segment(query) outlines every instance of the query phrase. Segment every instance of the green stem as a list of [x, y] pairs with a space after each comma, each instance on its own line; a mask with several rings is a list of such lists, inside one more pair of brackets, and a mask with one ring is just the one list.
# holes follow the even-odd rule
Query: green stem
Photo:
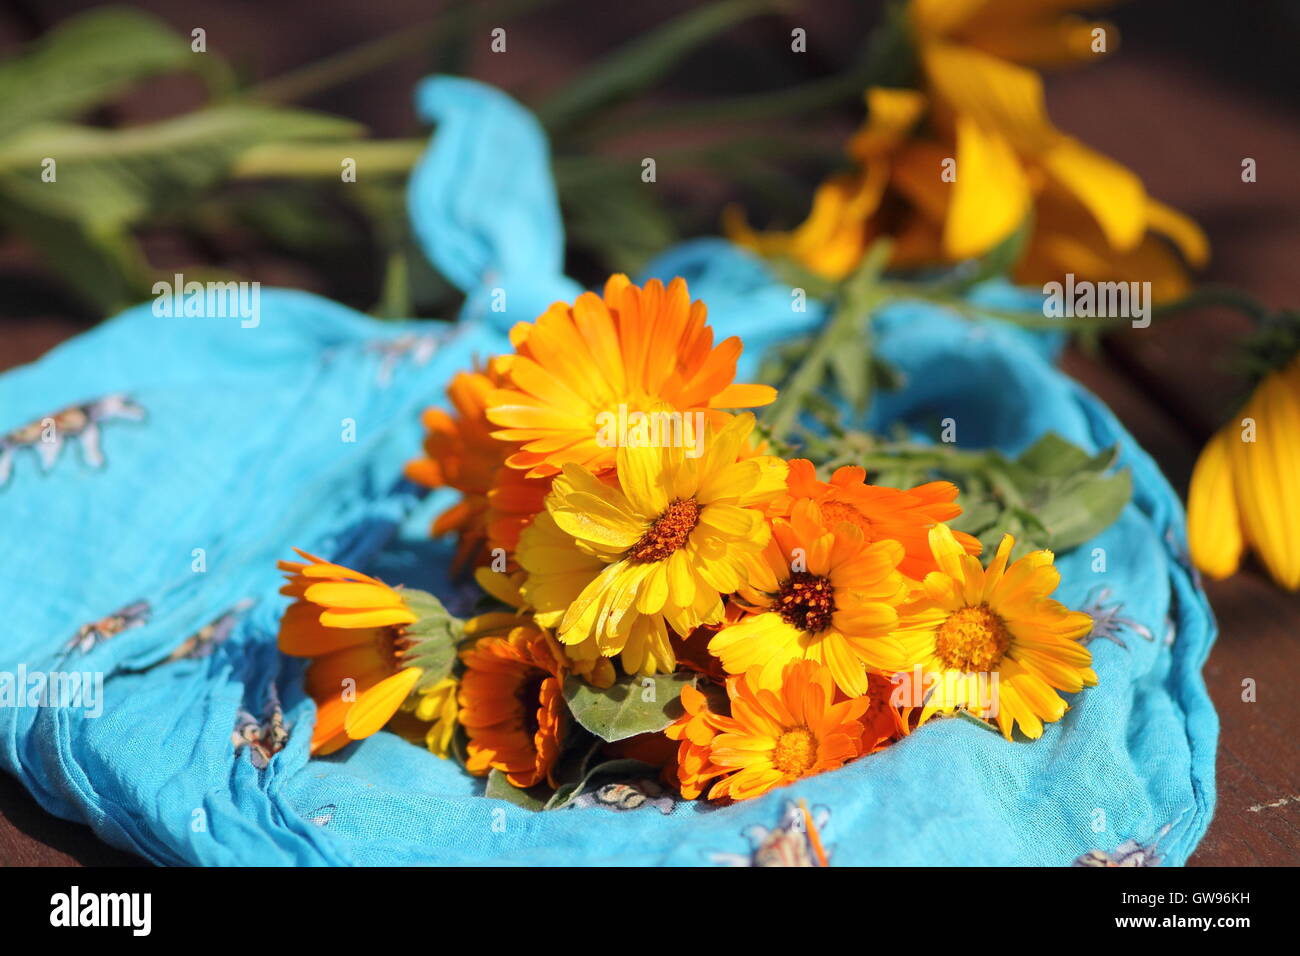
[[1153, 317], [1166, 317], [1186, 310], [1207, 307], [1226, 307], [1236, 309], [1257, 322], [1263, 320], [1268, 314], [1268, 309], [1243, 291], [1225, 286], [1208, 284], [1197, 287], [1181, 299], [1153, 308]]
[[428, 145], [426, 138], [409, 140], [270, 143], [253, 147], [241, 154], [231, 169], [233, 178], [338, 178], [342, 172], [341, 162], [345, 157], [356, 160], [358, 175], [405, 176]]
[[769, 434], [782, 441], [795, 425], [809, 395], [817, 390], [823, 381], [834, 350], [846, 335], [868, 326], [870, 317], [880, 302], [878, 280], [891, 251], [889, 242], [881, 239], [870, 248], [857, 272], [844, 283], [839, 300], [830, 318], [801, 363], [782, 385], [777, 398], [764, 414], [764, 422]]

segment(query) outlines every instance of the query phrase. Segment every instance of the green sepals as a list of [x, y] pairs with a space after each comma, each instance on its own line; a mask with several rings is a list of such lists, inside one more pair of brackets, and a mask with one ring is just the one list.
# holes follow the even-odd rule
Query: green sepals
[[405, 664], [422, 668], [423, 672], [413, 691], [418, 694], [427, 690], [450, 674], [457, 658], [457, 647], [463, 636], [464, 622], [450, 614], [439, 600], [431, 594], [417, 589], [402, 589], [401, 594], [408, 607], [419, 616], [419, 620], [403, 629], [411, 643], [403, 658]]
[[1253, 386], [1273, 372], [1283, 368], [1300, 355], [1300, 310], [1280, 310], [1268, 315], [1260, 321], [1259, 327], [1243, 340], [1238, 365]]

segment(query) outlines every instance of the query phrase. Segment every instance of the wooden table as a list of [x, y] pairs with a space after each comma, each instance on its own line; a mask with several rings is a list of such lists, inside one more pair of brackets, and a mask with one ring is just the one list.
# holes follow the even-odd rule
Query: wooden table
[[[1125, 162], [1143, 176], [1153, 194], [1193, 215], [1208, 230], [1215, 258], [1203, 279], [1233, 284], [1272, 306], [1300, 306], [1300, 131], [1294, 103], [1270, 100], [1268, 79], [1253, 62], [1229, 80], [1215, 78], [1210, 59], [1174, 57], [1162, 47], [1144, 46], [1144, 38], [1165, 38], [1157, 19], [1135, 19], [1125, 54], [1096, 69], [1052, 76], [1048, 99], [1057, 122], [1098, 149]], [[1221, 626], [1204, 675], [1221, 720], [1217, 812], [1205, 839], [1190, 861], [1194, 865], [1295, 865], [1300, 862], [1300, 751], [1294, 738], [1300, 720], [1300, 595], [1282, 593], [1251, 563], [1235, 579], [1206, 586]], [[1064, 361], [1065, 369], [1104, 399], [1160, 464], [1175, 486], [1184, 493], [1197, 450], [1213, 429], [1233, 411], [1234, 380], [1222, 370], [1231, 344], [1245, 328], [1241, 318], [1219, 310], [1202, 310], [1166, 324], [1115, 334], [1095, 358], [1072, 349]], [[135, 858], [102, 845], [84, 826], [56, 819], [38, 808], [14, 780], [0, 775], [0, 863], [38, 865], [136, 863]], [[35, 317], [0, 318], [0, 369], [29, 361], [84, 327], [54, 308]], [[520, 71], [518, 59], [504, 65], [478, 64], [477, 76], [509, 82], [492, 71]], [[1242, 158], [1256, 158], [1260, 177], [1254, 184], [1240, 182]], [[1258, 701], [1241, 701], [1243, 678], [1257, 681]], [[1210, 18], [1214, 31], [1232, 30]], [[1163, 4], [1171, 17], [1185, 12]]]

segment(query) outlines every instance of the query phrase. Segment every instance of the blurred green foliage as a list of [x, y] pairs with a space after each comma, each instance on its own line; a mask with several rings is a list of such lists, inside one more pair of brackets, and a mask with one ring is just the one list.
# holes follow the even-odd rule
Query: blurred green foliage
[[[484, 41], [488, 28], [564, 0], [453, 2], [434, 19], [256, 84], [244, 83], [218, 51], [195, 51], [192, 39], [145, 12], [105, 7], [66, 20], [0, 66], [0, 228], [20, 235], [92, 310], [104, 316], [145, 298], [158, 273], [145, 256], [140, 235], [154, 229], [180, 228], [203, 249], [205, 240], [239, 230], [274, 249], [303, 257], [372, 243], [383, 274], [371, 312], [384, 317], [450, 314], [459, 298], [416, 249], [402, 206], [406, 175], [426, 144], [426, 139], [373, 140], [360, 122], [299, 108], [293, 104], [407, 56], [437, 57], [439, 70], [467, 59], [466, 46]], [[689, 230], [714, 224], [665, 200], [665, 190], [644, 188], [639, 158], [605, 148], [621, 130], [672, 125], [678, 116], [662, 106], [636, 109], [635, 99], [726, 29], [788, 7], [784, 0], [722, 0], [690, 9], [614, 50], [537, 102], [529, 102], [552, 134], [555, 170], [572, 254], [592, 272], [634, 271]], [[830, 162], [840, 147], [799, 136], [779, 147], [725, 136], [704, 146], [656, 152], [657, 160], [680, 169], [732, 170], [745, 183], [779, 181], [790, 158]], [[206, 97], [198, 109], [149, 123], [119, 127], [107, 121], [120, 96], [179, 75], [196, 76]], [[857, 99], [863, 86], [859, 63], [850, 75], [745, 98], [744, 118], [767, 118]], [[356, 157], [365, 179], [341, 189], [339, 155]], [[723, 100], [706, 111], [721, 119], [734, 107]], [[686, 123], [700, 122], [699, 109], [681, 114]], [[230, 272], [196, 264], [190, 273]]]

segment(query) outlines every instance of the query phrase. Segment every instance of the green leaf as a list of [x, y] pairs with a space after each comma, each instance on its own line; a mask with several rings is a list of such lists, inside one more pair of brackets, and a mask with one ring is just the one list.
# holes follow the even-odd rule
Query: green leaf
[[609, 688], [596, 688], [575, 675], [566, 678], [563, 693], [573, 716], [580, 725], [604, 741], [613, 742], [640, 734], [661, 731], [684, 713], [679, 701], [682, 688], [694, 682], [691, 675], [623, 676]]
[[582, 73], [581, 77], [546, 100], [536, 112], [547, 129], [555, 130], [572, 125], [596, 110], [651, 85], [689, 52], [716, 35], [754, 16], [777, 7], [777, 0], [724, 0], [693, 9], [621, 48]]
[[[240, 153], [259, 142], [342, 137], [355, 134], [359, 128], [350, 121], [311, 112], [244, 105], [217, 106], [150, 125], [117, 130], [109, 130], [64, 123], [48, 123], [29, 127], [0, 145], [0, 196], [48, 215], [81, 222], [95, 230], [117, 227], [139, 221], [155, 210], [184, 206], [198, 192], [217, 184]], [[42, 162], [47, 157], [55, 160], [56, 181], [42, 182]]]
[[0, 140], [33, 123], [68, 118], [114, 98], [140, 78], [181, 69], [201, 70], [212, 66], [210, 55], [193, 53], [189, 43], [159, 19], [139, 11], [122, 8], [101, 8], [64, 21], [31, 46], [25, 54], [0, 64]]
[[1064, 477], [1083, 472], [1103, 472], [1113, 464], [1118, 455], [1118, 447], [1109, 448], [1094, 456], [1090, 455], [1082, 449], [1053, 432], [1048, 432], [1020, 455], [1016, 461], [1018, 465], [1042, 477]]
[[1051, 549], [1058, 551], [1064, 551], [1084, 543], [1111, 525], [1120, 515], [1132, 495], [1132, 482], [1130, 473], [1126, 470], [1111, 475], [1103, 476], [1081, 476], [1056, 489], [1048, 498], [1036, 506], [1035, 515], [1047, 530]]
[[90, 230], [78, 223], [43, 215], [22, 204], [0, 202], [0, 223], [22, 236], [41, 253], [46, 262], [87, 303], [104, 315], [115, 313], [145, 298], [148, 294], [147, 263], [134, 238], [122, 229], [113, 228]]
[[552, 794], [548, 787], [540, 785], [526, 789], [517, 788], [508, 781], [506, 774], [494, 768], [489, 772], [485, 785], [484, 796], [506, 801], [522, 808], [534, 811], [542, 811]]

